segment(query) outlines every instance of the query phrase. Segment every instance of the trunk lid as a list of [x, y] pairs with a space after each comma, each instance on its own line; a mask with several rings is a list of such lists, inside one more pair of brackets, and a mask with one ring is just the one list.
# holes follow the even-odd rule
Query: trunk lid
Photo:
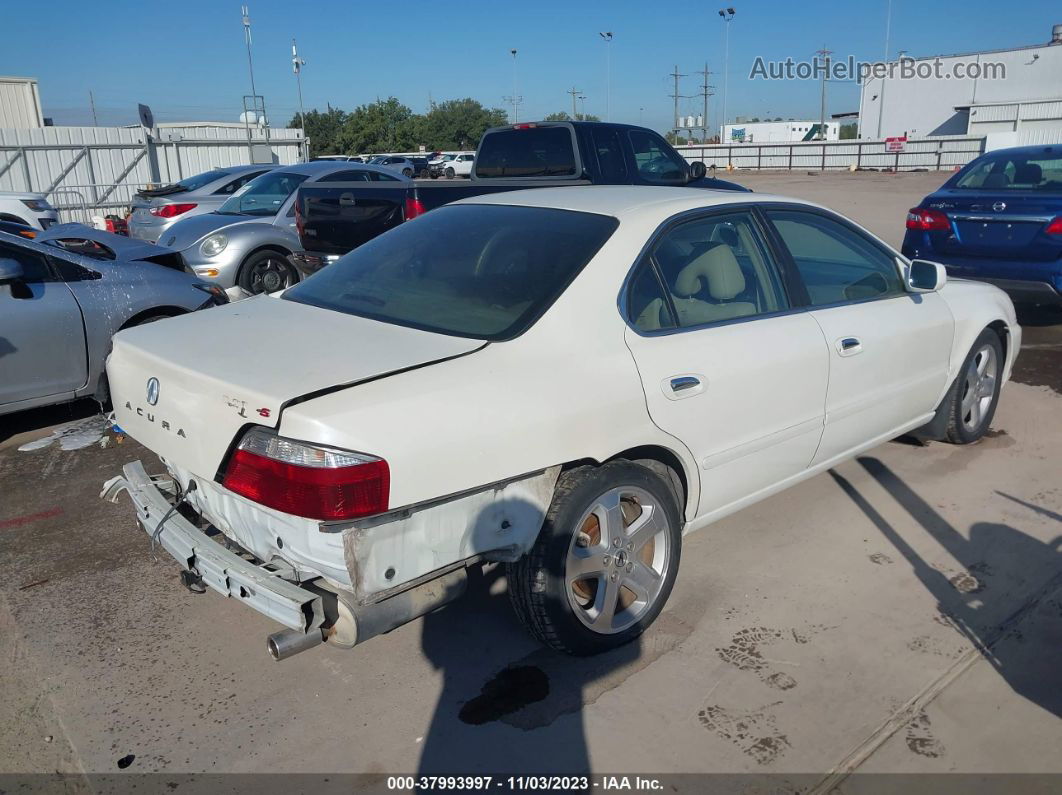
[[1029, 260], [1055, 260], [1062, 251], [1062, 241], [1045, 234], [1045, 230], [1054, 217], [1062, 213], [1062, 200], [1039, 191], [973, 191], [956, 189], [940, 191], [929, 198], [923, 206], [943, 210], [952, 222], [952, 230], [931, 233], [933, 248], [943, 254]]
[[116, 335], [107, 370], [117, 424], [127, 433], [155, 453], [202, 478], [212, 479], [223, 465], [233, 441], [249, 424], [276, 428], [283, 406], [292, 400], [475, 351], [486, 343], [402, 327], [262, 295], [234, 304], [125, 330]]

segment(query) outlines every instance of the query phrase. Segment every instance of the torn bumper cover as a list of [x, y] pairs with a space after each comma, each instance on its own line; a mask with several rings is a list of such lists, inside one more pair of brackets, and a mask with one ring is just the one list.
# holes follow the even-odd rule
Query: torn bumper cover
[[149, 477], [140, 461], [133, 461], [123, 466], [123, 474], [106, 481], [101, 494], [102, 498], [115, 502], [122, 491], [127, 491], [136, 509], [138, 522], [184, 569], [196, 572], [205, 584], [222, 595], [235, 598], [285, 626], [305, 633], [321, 627], [325, 619], [321, 596], [284, 579], [275, 572], [244, 559], [214, 540], [176, 511], [163, 488], [172, 492], [174, 485], [170, 476]]

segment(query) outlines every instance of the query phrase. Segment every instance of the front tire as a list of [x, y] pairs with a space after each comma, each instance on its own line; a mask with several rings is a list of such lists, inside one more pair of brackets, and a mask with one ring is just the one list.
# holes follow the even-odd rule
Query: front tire
[[403, 176], [407, 177], [408, 178], [412, 178], [413, 176], [413, 172], [411, 169], [407, 168], [402, 171]]
[[298, 273], [284, 254], [275, 250], [264, 250], [254, 254], [243, 263], [239, 272], [238, 285], [244, 291], [252, 295], [275, 292], [291, 286], [299, 281]]
[[535, 638], [554, 649], [581, 656], [596, 654], [624, 645], [639, 636], [657, 618], [672, 590], [680, 561], [681, 523], [673, 492], [665, 481], [646, 468], [624, 461], [614, 461], [599, 467], [585, 466], [562, 473], [538, 538], [529, 553], [507, 568], [510, 598], [519, 619]]
[[448, 180], [454, 178], [455, 172], [453, 168], [445, 168], [445, 175]]
[[989, 429], [998, 403], [1004, 366], [1003, 342], [993, 329], [985, 329], [976, 340], [963, 363], [962, 367], [944, 401], [944, 406], [947, 413], [946, 439], [953, 444], [970, 444], [981, 439]]

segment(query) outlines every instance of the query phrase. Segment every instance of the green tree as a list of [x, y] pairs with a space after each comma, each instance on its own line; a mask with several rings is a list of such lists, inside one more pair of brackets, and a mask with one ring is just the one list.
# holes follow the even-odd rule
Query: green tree
[[598, 116], [591, 114], [576, 113], [574, 118], [569, 114], [564, 111], [548, 114], [542, 121], [570, 121], [574, 120], [579, 121], [602, 121]]
[[307, 112], [304, 125], [301, 114], [296, 113], [287, 126], [294, 128], [302, 128], [310, 142], [310, 147], [313, 155], [332, 154], [340, 154], [338, 140], [338, 135], [347, 120], [348, 114], [344, 111], [333, 107], [329, 104], [325, 112], [321, 112], [316, 109]]
[[415, 147], [415, 116], [412, 110], [394, 97], [359, 106], [349, 114], [337, 137], [338, 146], [344, 154], [409, 151]]
[[507, 124], [507, 114], [503, 109], [485, 107], [479, 102], [469, 97], [436, 103], [426, 115], [417, 117], [415, 124], [416, 143], [426, 145], [429, 150], [439, 149], [444, 150], [475, 149], [486, 129]]

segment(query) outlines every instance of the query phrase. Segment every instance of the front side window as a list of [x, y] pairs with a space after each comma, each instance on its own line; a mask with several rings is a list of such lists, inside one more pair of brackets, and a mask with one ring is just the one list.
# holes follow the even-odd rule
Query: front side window
[[221, 205], [217, 212], [223, 214], [239, 214], [259, 216], [275, 216], [287, 199], [307, 177], [307, 175], [280, 171], [272, 171], [261, 175], [249, 182]]
[[[710, 216], [682, 223], [665, 234], [653, 249], [652, 259], [664, 288], [671, 316], [679, 327], [690, 327], [772, 313], [789, 308], [775, 265], [771, 260], [749, 213], [737, 212]], [[661, 327], [665, 327], [666, 315], [660, 315]]]
[[816, 306], [886, 297], [903, 294], [904, 288], [894, 256], [883, 249], [870, 238], [851, 227], [836, 220], [814, 213], [784, 210], [768, 210], [767, 214], [790, 253], [808, 293], [812, 305]]
[[1001, 153], [987, 155], [977, 160], [955, 178], [953, 188], [972, 190], [1011, 190], [1062, 193], [1062, 155]]
[[687, 168], [686, 161], [677, 153], [658, 135], [646, 130], [631, 130], [629, 136], [636, 166], [641, 177], [648, 182], [667, 184], [682, 184], [686, 182]]
[[284, 294], [283, 298], [340, 312], [450, 335], [488, 340], [507, 340], [522, 333], [544, 313], [613, 233], [619, 221], [604, 215], [534, 207], [468, 204], [441, 207], [410, 223], [403, 224], [359, 247]]
[[397, 177], [388, 174], [377, 172], [371, 172], [368, 176], [369, 181], [384, 182], [394, 182], [399, 181]]

